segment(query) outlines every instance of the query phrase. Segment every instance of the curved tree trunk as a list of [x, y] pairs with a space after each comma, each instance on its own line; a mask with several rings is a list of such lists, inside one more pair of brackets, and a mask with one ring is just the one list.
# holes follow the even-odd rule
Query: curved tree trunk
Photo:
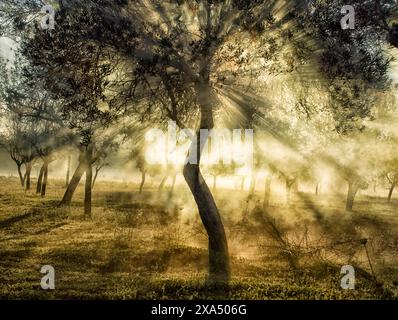
[[102, 166], [97, 167], [95, 168], [95, 172], [92, 183], [92, 188], [93, 190], [98, 177], [98, 175], [102, 168]]
[[62, 200], [60, 204], [61, 205], [70, 205], [73, 195], [85, 171], [85, 164], [83, 161], [79, 161], [78, 167], [76, 169], [73, 175], [65, 192]]
[[23, 174], [22, 176], [22, 173], [21, 168], [22, 164], [18, 165], [17, 164], [18, 173], [22, 189], [24, 186], [25, 178]]
[[[230, 270], [228, 246], [224, 227], [217, 207], [211, 192], [203, 177], [199, 166], [203, 148], [208, 138], [208, 134], [202, 134], [202, 138], [199, 130], [197, 133], [197, 142], [193, 142], [197, 149], [197, 162], [192, 164], [188, 161], [183, 170], [184, 177], [189, 187], [197, 205], [201, 219], [208, 236], [209, 264], [209, 283], [223, 283], [228, 282], [230, 275]], [[213, 128], [213, 122], [212, 107], [209, 98], [209, 87], [205, 84], [197, 85], [197, 96], [201, 111], [201, 119], [200, 128], [209, 130]]]
[[321, 183], [317, 182], [315, 191], [315, 195], [318, 196], [319, 194], [319, 190], [320, 184]]
[[142, 173], [141, 181], [139, 191], [140, 195], [142, 193], [146, 178], [146, 171], [144, 170], [140, 173]]
[[40, 170], [37, 182], [36, 191], [37, 194], [40, 194], [42, 189], [42, 183], [44, 171], [44, 164], [43, 164], [40, 169]]
[[263, 202], [263, 206], [264, 212], [269, 206], [270, 197], [271, 191], [271, 186], [273, 175], [273, 173], [269, 173], [266, 178], [265, 183], [265, 189]]
[[44, 166], [43, 180], [42, 182], [41, 191], [41, 195], [43, 198], [46, 194], [47, 183], [48, 177], [48, 163], [46, 163], [42, 166]]
[[356, 183], [352, 182], [349, 182], [349, 186], [348, 191], [346, 205], [346, 210], [350, 212], [353, 210], [353, 206], [355, 198], [356, 195], [359, 189], [359, 188]]

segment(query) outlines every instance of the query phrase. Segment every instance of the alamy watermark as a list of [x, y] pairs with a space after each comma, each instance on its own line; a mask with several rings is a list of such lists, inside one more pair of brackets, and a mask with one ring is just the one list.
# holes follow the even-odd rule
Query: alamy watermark
[[355, 27], [355, 10], [353, 6], [349, 5], [346, 5], [342, 7], [341, 12], [344, 16], [342, 18], [340, 22], [341, 26], [342, 29], [345, 30], [350, 29], [354, 29]]
[[169, 121], [167, 132], [157, 129], [152, 129], [147, 132], [145, 136], [146, 144], [146, 161], [150, 164], [166, 165], [171, 164], [175, 165], [182, 164], [198, 164], [199, 160], [199, 150], [201, 150], [200, 156], [201, 161], [208, 163], [222, 163], [226, 165], [234, 164], [251, 167], [253, 162], [253, 156], [254, 134], [252, 129], [234, 129], [236, 130], [222, 129], [200, 130], [199, 137], [194, 130], [188, 129], [179, 130], [175, 122]]
[[54, 290], [55, 288], [55, 270], [53, 266], [49, 265], [45, 265], [41, 268], [40, 272], [43, 274], [45, 274], [41, 279], [40, 285], [43, 290]]
[[46, 5], [41, 8], [41, 12], [44, 16], [41, 19], [40, 25], [43, 31], [44, 30], [54, 30], [55, 28], [55, 12], [54, 8], [50, 5]]
[[351, 290], [355, 289], [355, 270], [353, 266], [349, 265], [346, 265], [342, 266], [340, 273], [344, 275], [341, 280], [341, 288], [347, 290], [347, 289], [351, 289]]

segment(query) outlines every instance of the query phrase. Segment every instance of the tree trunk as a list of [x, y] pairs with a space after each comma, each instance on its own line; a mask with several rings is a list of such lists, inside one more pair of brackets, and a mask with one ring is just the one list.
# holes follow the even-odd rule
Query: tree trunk
[[21, 186], [23, 189], [24, 185], [24, 181], [25, 179], [23, 175], [22, 176], [21, 168], [22, 164], [18, 165], [17, 166], [18, 172], [20, 180]]
[[92, 183], [92, 189], [94, 189], [95, 184], [99, 173], [101, 169], [102, 168], [95, 168], [95, 172]]
[[[208, 138], [208, 134], [201, 138], [199, 129], [197, 133], [197, 142], [193, 142], [197, 148], [197, 159], [196, 163], [192, 164], [188, 161], [183, 170], [184, 177], [189, 187], [197, 205], [201, 219], [208, 236], [209, 264], [209, 275], [208, 282], [212, 284], [227, 283], [230, 277], [230, 269], [228, 247], [225, 231], [219, 212], [211, 192], [202, 175], [200, 169], [200, 160], [203, 148]], [[212, 130], [213, 126], [212, 106], [210, 100], [210, 89], [207, 84], [197, 84], [197, 97], [201, 113], [201, 118], [200, 129]]]
[[347, 211], [352, 212], [353, 208], [354, 200], [359, 188], [358, 187], [356, 183], [349, 182], [348, 194], [347, 195], [346, 209]]
[[43, 183], [42, 181], [41, 191], [41, 195], [43, 198], [46, 194], [46, 190], [48, 177], [48, 163], [46, 163], [42, 166], [44, 166]]
[[213, 177], [213, 191], [215, 192], [217, 188], [217, 177], [215, 174]]
[[241, 191], [243, 191], [245, 186], [246, 177], [242, 177], [241, 186]]
[[140, 173], [142, 173], [141, 183], [140, 186], [139, 191], [140, 195], [142, 193], [146, 178], [146, 171], [144, 170]]
[[257, 176], [257, 174], [256, 173], [252, 173], [252, 175], [250, 185], [249, 193], [250, 195], [254, 195], [255, 191]]
[[61, 205], [70, 205], [74, 193], [85, 171], [85, 164], [83, 161], [79, 161], [78, 167], [76, 169], [73, 175], [65, 192], [62, 200], [60, 204]]
[[167, 175], [164, 177], [163, 178], [158, 188], [158, 192], [161, 192], [163, 189], [166, 182], [168, 178], [168, 175]]
[[66, 177], [65, 184], [65, 188], [67, 188], [69, 184], [70, 172], [71, 161], [71, 157], [72, 156], [68, 155], [67, 166]]
[[388, 201], [391, 201], [392, 196], [394, 189], [396, 185], [394, 183], [392, 186], [391, 184], [391, 188], [390, 186], [388, 197]]
[[86, 218], [91, 218], [92, 212], [92, 182], [93, 178], [92, 173], [92, 165], [91, 161], [92, 157], [92, 151], [89, 150], [87, 153], [88, 153], [86, 160], [87, 161], [86, 166], [86, 175], [85, 188], [84, 209], [84, 214]]
[[30, 163], [26, 165], [26, 190], [30, 190], [31, 188], [31, 172], [32, 166]]
[[41, 193], [42, 188], [42, 184], [44, 169], [44, 164], [43, 164], [40, 169], [40, 170], [37, 182], [36, 193], [39, 194]]
[[171, 194], [173, 194], [175, 186], [177, 175], [178, 174], [174, 174], [173, 176], [172, 183], [170, 191]]
[[265, 212], [268, 207], [269, 207], [270, 196], [271, 192], [271, 186], [273, 175], [273, 173], [269, 173], [266, 178], [265, 183], [265, 189], [263, 203], [263, 208]]
[[316, 185], [315, 194], [317, 197], [319, 194], [319, 188], [320, 184], [319, 181]]

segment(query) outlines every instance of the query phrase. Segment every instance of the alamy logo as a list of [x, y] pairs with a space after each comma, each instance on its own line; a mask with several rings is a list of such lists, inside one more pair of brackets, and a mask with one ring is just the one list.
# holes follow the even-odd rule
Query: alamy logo
[[[254, 143], [253, 130], [250, 129], [246, 130], [238, 129], [232, 130], [224, 129], [200, 130], [199, 138], [192, 129], [188, 129], [178, 130], [177, 125], [173, 122], [169, 122], [167, 134], [159, 129], [151, 129], [146, 133], [145, 138], [147, 146], [145, 154], [147, 163], [154, 165], [164, 165], [171, 164], [175, 165], [182, 164], [198, 164], [199, 154], [198, 149], [201, 150], [201, 160], [206, 163], [213, 164], [221, 162], [226, 165], [236, 164], [251, 167], [253, 162], [253, 147]], [[200, 141], [200, 149], [198, 147]]]
[[46, 265], [42, 267], [40, 272], [43, 274], [45, 274], [41, 279], [41, 288], [44, 290], [54, 290], [55, 288], [55, 270], [53, 266], [49, 265]]
[[355, 27], [355, 10], [353, 6], [349, 5], [344, 5], [341, 10], [341, 14], [344, 14], [344, 16], [341, 20], [340, 22], [342, 30], [350, 29], [354, 29]]
[[44, 15], [41, 20], [41, 28], [44, 30], [54, 30], [55, 28], [55, 12], [52, 6], [50, 5], [46, 5], [42, 7], [41, 11]]
[[341, 269], [341, 274], [345, 274], [344, 275], [341, 280], [341, 288], [346, 290], [347, 289], [355, 289], [355, 270], [353, 266], [349, 265], [344, 265]]

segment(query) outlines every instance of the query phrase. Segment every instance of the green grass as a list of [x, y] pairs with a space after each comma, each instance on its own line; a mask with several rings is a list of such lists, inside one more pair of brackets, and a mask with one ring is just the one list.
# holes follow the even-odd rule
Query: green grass
[[[398, 280], [397, 203], [388, 204], [382, 199], [359, 198], [353, 217], [348, 218], [342, 208], [344, 204], [324, 197], [316, 206], [327, 218], [318, 225], [308, 203], [308, 198], [302, 199], [298, 196], [292, 208], [281, 205], [272, 207], [273, 214], [290, 223], [280, 225], [293, 248], [304, 248], [297, 245], [302, 234], [303, 223], [311, 231], [312, 243], [319, 241], [319, 236], [326, 237], [331, 240], [351, 236], [372, 238], [369, 248], [380, 286], [369, 276], [370, 270], [361, 247], [339, 248], [342, 254], [327, 250], [319, 257], [304, 250], [300, 256], [298, 269], [292, 269], [275, 244], [259, 223], [252, 217], [242, 224], [240, 214], [245, 200], [240, 191], [233, 195], [222, 191], [216, 194], [226, 226], [231, 254], [232, 280], [227, 288], [211, 288], [205, 285], [207, 266], [206, 236], [198, 218], [195, 207], [185, 188], [177, 188], [174, 205], [169, 204], [167, 195], [158, 195], [155, 189], [147, 189], [143, 195], [137, 195], [135, 186], [118, 183], [99, 182], [94, 192], [93, 218], [90, 222], [83, 219], [82, 186], [78, 189], [71, 208], [58, 208], [57, 204], [63, 193], [62, 182], [51, 181], [47, 197], [43, 199], [31, 192], [22, 191], [15, 178], [0, 178], [0, 299], [265, 299], [388, 299], [397, 297], [396, 281]], [[344, 290], [340, 288], [340, 266], [350, 261], [360, 268], [355, 290]], [[56, 272], [56, 290], [45, 291], [40, 288], [41, 266], [51, 264]]]

